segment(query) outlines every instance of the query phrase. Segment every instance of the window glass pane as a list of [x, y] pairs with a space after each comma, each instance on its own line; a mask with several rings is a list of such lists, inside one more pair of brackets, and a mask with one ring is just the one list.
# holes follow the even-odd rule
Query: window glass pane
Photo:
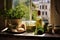
[[47, 11], [45, 13], [47, 16]]
[[[29, 20], [30, 16], [29, 17], [29, 12], [30, 0], [13, 0], [13, 7], [14, 9], [17, 5], [18, 7], [20, 3], [20, 9], [25, 12], [24, 13], [25, 14], [22, 19], [25, 20]], [[22, 13], [24, 12], [20, 12]], [[24, 14], [20, 14], [22, 15]]]
[[42, 11], [42, 15], [44, 15], [44, 11]]
[[46, 4], [45, 9], [47, 9], [47, 5]]
[[44, 9], [44, 5], [42, 5], [42, 9]]
[[41, 10], [41, 6], [40, 4], [40, 8]]
[[13, 6], [12, 4], [13, 8], [17, 6], [19, 4], [19, 0], [13, 0]]
[[41, 15], [40, 11], [38, 9], [38, 16]]
[[32, 0], [35, 1], [40, 1], [38, 0]]
[[[35, 4], [33, 4], [33, 2], [30, 3], [30, 0], [13, 0], [13, 6], [12, 7], [14, 8], [20, 4], [22, 6], [22, 10], [24, 10], [25, 13], [24, 17], [22, 18], [23, 20], [30, 20], [30, 13], [32, 13], [32, 20], [35, 20], [37, 15], [37, 11], [36, 10], [34, 10], [36, 8], [36, 5]], [[39, 0], [32, 0], [32, 1], [39, 1]], [[31, 6], [30, 4], [32, 4], [32, 8], [30, 8]], [[31, 10], [32, 12], [30, 12]], [[21, 9], [21, 8], [20, 8]], [[34, 8], [34, 9], [33, 9]], [[33, 9], [33, 10], [32, 9]]]

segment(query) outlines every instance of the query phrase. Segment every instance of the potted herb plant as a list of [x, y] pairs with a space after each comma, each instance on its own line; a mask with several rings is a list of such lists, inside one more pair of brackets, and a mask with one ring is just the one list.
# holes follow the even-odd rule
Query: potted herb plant
[[9, 26], [10, 29], [17, 29], [15, 28], [19, 27], [20, 24], [22, 20], [21, 20], [23, 17], [27, 12], [24, 10], [27, 10], [27, 6], [23, 5], [25, 4], [21, 4], [12, 9], [6, 11], [8, 12], [4, 15], [6, 16], [8, 21], [8, 25], [6, 26]]

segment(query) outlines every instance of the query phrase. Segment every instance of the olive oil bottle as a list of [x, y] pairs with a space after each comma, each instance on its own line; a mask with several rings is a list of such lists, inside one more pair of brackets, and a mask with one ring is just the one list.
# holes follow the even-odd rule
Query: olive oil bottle
[[43, 26], [42, 17], [40, 16], [39, 15], [36, 19], [36, 27], [35, 34], [38, 34], [43, 33], [44, 29], [43, 31]]

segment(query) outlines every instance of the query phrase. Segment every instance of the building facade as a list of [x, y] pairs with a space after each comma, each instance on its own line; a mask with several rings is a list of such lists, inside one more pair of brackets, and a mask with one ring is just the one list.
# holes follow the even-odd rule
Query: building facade
[[[40, 16], [42, 16], [43, 20], [48, 20], [50, 24], [50, 0], [33, 0], [33, 3], [36, 5], [36, 9], [34, 10], [38, 10], [38, 15], [40, 13]], [[39, 12], [39, 11], [40, 11], [41, 12]]]

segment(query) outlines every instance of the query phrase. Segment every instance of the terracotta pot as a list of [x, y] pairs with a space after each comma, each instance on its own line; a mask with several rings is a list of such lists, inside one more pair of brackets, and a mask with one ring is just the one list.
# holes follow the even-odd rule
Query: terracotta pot
[[21, 22], [21, 19], [11, 19], [11, 24], [16, 25], [17, 24], [18, 26]]
[[8, 23], [7, 24], [9, 25], [7, 25], [9, 29], [15, 29], [19, 26], [17, 25], [20, 25], [21, 21], [21, 19], [8, 19]]

